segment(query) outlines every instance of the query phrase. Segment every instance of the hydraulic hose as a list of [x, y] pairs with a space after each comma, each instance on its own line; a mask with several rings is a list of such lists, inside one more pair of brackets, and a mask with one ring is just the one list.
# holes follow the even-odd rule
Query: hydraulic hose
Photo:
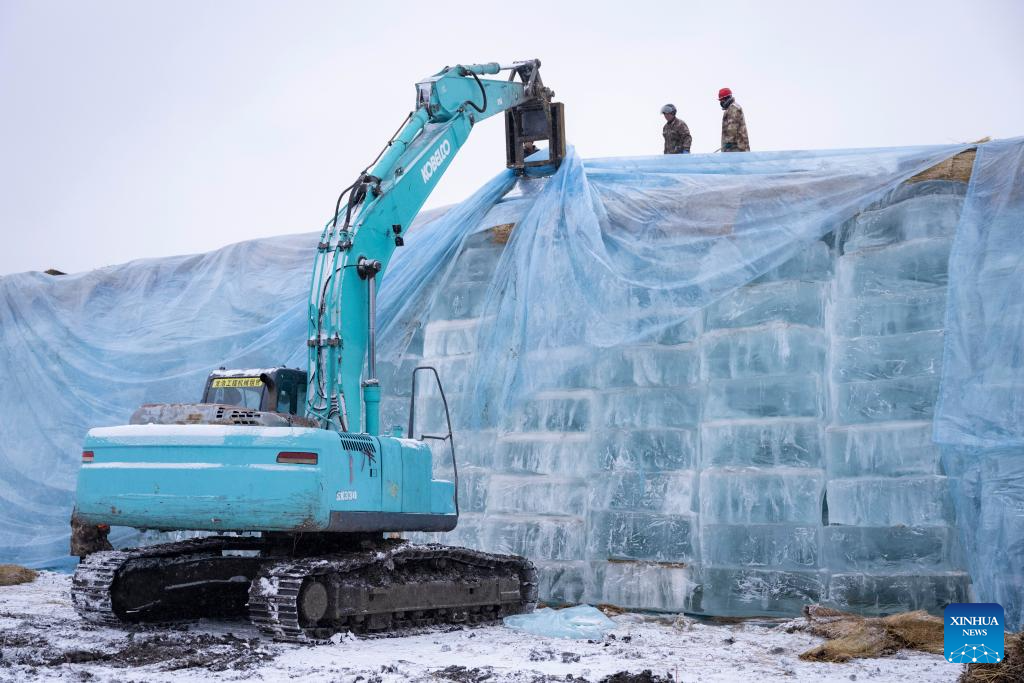
[[487, 108], [487, 93], [481, 81], [475, 72], [469, 70], [469, 73], [477, 83], [483, 96], [483, 104], [482, 108], [478, 106], [471, 100], [467, 100], [466, 103], [474, 108], [478, 113], [484, 113]]
[[[391, 146], [394, 140], [412, 117], [414, 112], [410, 112], [377, 155], [364, 169], [354, 183], [342, 190], [338, 197], [332, 223], [332, 228], [336, 227], [341, 202], [345, 195], [359, 184], [365, 176], [366, 171], [373, 166], [383, 155], [387, 148]], [[346, 226], [347, 226], [351, 211], [351, 201], [350, 203], [346, 218]], [[485, 108], [486, 106], [486, 93], [485, 95]]]

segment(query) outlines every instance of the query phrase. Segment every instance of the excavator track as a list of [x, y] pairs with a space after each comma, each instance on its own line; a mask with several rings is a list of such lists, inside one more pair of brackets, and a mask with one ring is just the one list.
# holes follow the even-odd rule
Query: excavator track
[[129, 552], [115, 551], [103, 551], [91, 554], [78, 566], [74, 574], [71, 594], [74, 607], [79, 616], [92, 623], [110, 626], [118, 626], [121, 620], [114, 614], [111, 603], [111, 586], [115, 574], [131, 556]]
[[[245, 564], [250, 565], [249, 574], [255, 574], [259, 564], [258, 558], [222, 558], [222, 552], [228, 550], [262, 550], [264, 541], [255, 537], [206, 537], [140, 548], [92, 553], [80, 562], [73, 577], [71, 596], [76, 611], [85, 621], [106, 626], [119, 626], [126, 622], [172, 620], [191, 616], [195, 608], [210, 607], [211, 600], [204, 593], [221, 593], [212, 602], [222, 599], [227, 592], [237, 599]], [[242, 573], [225, 576], [225, 570], [238, 569], [237, 564], [243, 564]], [[213, 613], [231, 612], [214, 605]], [[233, 585], [231, 591], [223, 591], [224, 584]], [[218, 571], [208, 571], [212, 564]]]
[[[532, 611], [537, 601], [537, 577], [533, 564], [524, 558], [433, 544], [418, 545], [396, 540], [373, 542], [360, 549], [303, 557], [280, 556], [258, 537], [212, 537], [121, 551], [104, 551], [91, 554], [80, 563], [73, 580], [72, 601], [80, 617], [94, 624], [117, 627], [127, 622], [159, 622], [213, 616], [248, 616], [263, 634], [276, 640], [300, 643], [322, 641], [341, 631], [370, 636], [400, 635], [441, 624], [473, 624], [495, 621], [507, 615]], [[241, 556], [224, 555], [225, 550], [259, 551]]]
[[354, 553], [266, 563], [251, 585], [249, 597], [250, 620], [266, 635], [281, 642], [320, 642], [341, 631], [367, 635], [398, 635], [439, 624], [476, 624], [498, 620], [507, 615], [532, 611], [537, 602], [537, 577], [533, 564], [521, 557], [485, 553], [469, 549], [432, 544], [418, 545], [402, 543]]

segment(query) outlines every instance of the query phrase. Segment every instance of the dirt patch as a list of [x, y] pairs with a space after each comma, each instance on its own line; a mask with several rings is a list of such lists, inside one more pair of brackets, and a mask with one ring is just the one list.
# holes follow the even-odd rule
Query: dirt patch
[[855, 658], [866, 658], [890, 655], [904, 649], [918, 650], [934, 654], [943, 654], [943, 623], [941, 618], [930, 615], [923, 611], [902, 613], [882, 618], [868, 618], [817, 605], [804, 606], [804, 620], [789, 623], [786, 628], [788, 632], [805, 631], [819, 637], [828, 638], [827, 642], [801, 654], [800, 659], [807, 661], [845, 662]]
[[598, 604], [597, 607], [602, 613], [609, 617], [618, 616], [627, 613], [628, 610], [611, 604]]
[[601, 679], [600, 683], [671, 683], [672, 677], [663, 677], [657, 674], [653, 674], [651, 670], [647, 669], [639, 673], [633, 673], [626, 671], [618, 672]]
[[139, 637], [135, 634], [129, 635], [128, 643], [116, 643], [103, 648], [79, 648], [63, 649], [52, 646], [43, 636], [11, 633], [4, 633], [0, 638], [3, 650], [0, 666], [58, 667], [67, 664], [81, 664], [98, 663], [119, 668], [138, 667], [154, 665], [161, 671], [174, 671], [195, 668], [202, 668], [210, 671], [245, 670], [259, 665], [274, 657], [258, 639], [246, 640], [230, 635], [195, 634], [164, 634]]
[[432, 677], [444, 681], [453, 681], [457, 683], [479, 683], [492, 680], [494, 676], [492, 669], [490, 667], [476, 668], [471, 669], [464, 666], [452, 665], [436, 671], [432, 672]]
[[959, 683], [1018, 683], [1024, 680], [1024, 632], [1004, 636], [1004, 661], [998, 664], [969, 664], [959, 679]]
[[28, 568], [12, 564], [0, 564], [0, 586], [10, 586], [32, 582], [37, 578], [38, 572]]
[[108, 661], [112, 665], [134, 667], [158, 664], [160, 669], [167, 671], [195, 668], [203, 668], [214, 671], [247, 669], [273, 658], [259, 639], [246, 640], [230, 635], [195, 634], [180, 638], [169, 638], [165, 635], [137, 638], [128, 646], [115, 653]]

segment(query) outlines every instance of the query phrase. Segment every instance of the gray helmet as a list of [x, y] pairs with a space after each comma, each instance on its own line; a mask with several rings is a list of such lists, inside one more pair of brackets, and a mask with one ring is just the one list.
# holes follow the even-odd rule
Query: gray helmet
[[672, 104], [670, 103], [665, 105], [661, 109], [661, 114], [676, 114], [678, 109]]

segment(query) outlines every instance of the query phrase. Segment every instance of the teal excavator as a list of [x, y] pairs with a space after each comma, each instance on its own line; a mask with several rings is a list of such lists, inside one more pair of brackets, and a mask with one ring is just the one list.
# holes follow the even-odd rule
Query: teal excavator
[[[537, 574], [528, 559], [436, 544], [412, 544], [387, 532], [450, 531], [459, 522], [457, 472], [449, 417], [447, 436], [415, 434], [415, 382], [420, 371], [441, 385], [433, 368], [417, 368], [412, 377], [413, 392], [407, 433], [381, 434], [379, 420], [380, 385], [375, 371], [376, 292], [395, 248], [402, 246], [411, 222], [477, 123], [500, 112], [505, 115], [507, 167], [542, 174], [555, 170], [565, 154], [563, 111], [541, 79], [537, 59], [504, 66], [495, 63], [451, 66], [416, 84], [416, 107], [377, 158], [341, 194], [317, 244], [308, 309], [308, 372], [283, 368], [221, 369], [211, 373], [199, 404], [144, 404], [124, 426], [91, 429], [85, 441], [72, 522], [71, 553], [81, 558], [73, 580], [72, 601], [83, 619], [104, 624], [246, 614], [264, 633], [276, 639], [297, 642], [325, 639], [338, 632], [386, 633], [439, 623], [478, 623], [532, 610], [537, 600]], [[115, 551], [106, 539], [111, 525], [161, 531], [203, 531], [199, 538]], [[424, 438], [448, 441], [455, 481], [433, 479], [432, 452]], [[549, 144], [547, 157], [529, 156], [543, 140]], [[509, 71], [508, 80], [480, 78]]]

